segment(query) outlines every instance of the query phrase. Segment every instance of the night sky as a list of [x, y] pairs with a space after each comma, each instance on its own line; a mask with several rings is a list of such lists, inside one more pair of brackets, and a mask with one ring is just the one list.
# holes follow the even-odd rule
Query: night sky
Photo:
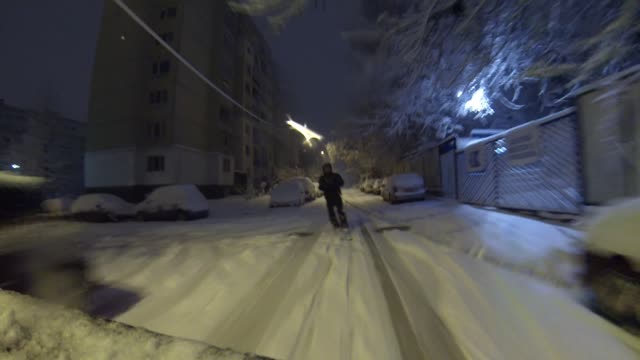
[[[92, 66], [102, 4], [102, 0], [9, 0], [4, 2], [0, 16], [0, 98], [4, 98], [7, 103], [36, 109], [48, 106], [66, 116], [86, 122]], [[329, 132], [333, 125], [348, 109], [348, 105], [356, 90], [357, 67], [346, 44], [340, 37], [340, 32], [354, 27], [359, 23], [360, 0], [327, 0], [327, 10], [315, 9], [312, 4], [303, 15], [292, 20], [280, 35], [276, 35], [261, 25], [271, 44], [275, 61], [279, 64], [283, 86], [291, 101], [290, 112], [295, 119], [323, 132]]]

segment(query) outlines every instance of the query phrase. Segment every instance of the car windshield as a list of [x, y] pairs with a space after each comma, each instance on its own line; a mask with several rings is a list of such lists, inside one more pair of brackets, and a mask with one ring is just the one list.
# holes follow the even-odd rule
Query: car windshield
[[156, 359], [238, 359], [437, 360], [640, 359], [640, 0], [12, 0], [0, 6], [0, 359], [119, 360]]

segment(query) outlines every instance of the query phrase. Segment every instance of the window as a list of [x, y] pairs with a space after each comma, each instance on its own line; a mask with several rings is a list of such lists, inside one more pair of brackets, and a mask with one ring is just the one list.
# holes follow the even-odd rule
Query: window
[[247, 84], [249, 83], [245, 84], [245, 91], [247, 94], [251, 94], [251, 88], [249, 84]]
[[231, 164], [230, 159], [226, 158], [223, 161], [223, 172], [228, 173], [231, 171]]
[[158, 72], [158, 63], [153, 63], [152, 70], [152, 72], [155, 76]]
[[219, 113], [219, 117], [221, 122], [225, 122], [225, 123], [229, 121], [229, 111], [225, 107], [221, 107]]
[[246, 123], [245, 126], [245, 134], [248, 135], [249, 135], [250, 131], [249, 127]]
[[158, 91], [154, 91], [150, 93], [149, 99], [149, 103], [152, 104], [164, 104], [168, 103], [168, 91], [166, 90], [160, 90]]
[[226, 29], [225, 28], [224, 35], [224, 44], [225, 48], [230, 49], [234, 48], [233, 47], [234, 39], [233, 35], [230, 30]]
[[151, 156], [147, 157], [147, 172], [160, 172], [164, 171], [164, 156]]
[[160, 18], [163, 19], [166, 17], [166, 11], [164, 10], [162, 10], [160, 14]]
[[230, 135], [226, 134], [224, 136], [224, 145], [227, 146], [228, 146], [230, 142], [229, 140], [229, 136]]
[[177, 14], [177, 9], [174, 7], [172, 7], [167, 9], [167, 17], [170, 18], [175, 18]]
[[246, 156], [250, 156], [250, 148], [247, 144], [245, 147], [245, 152]]
[[153, 124], [153, 136], [157, 138], [158, 137], [160, 137], [160, 124], [156, 122], [156, 123]]
[[[159, 36], [165, 41], [165, 42], [170, 44], [173, 40], [174, 39], [174, 35], [173, 32], [167, 32], [169, 33], [164, 33]], [[155, 42], [156, 46], [160, 46], [160, 42], [156, 41]]]
[[159, 73], [163, 74], [165, 73], [169, 73], [170, 69], [170, 62], [168, 61], [164, 61], [160, 63], [159, 68]]

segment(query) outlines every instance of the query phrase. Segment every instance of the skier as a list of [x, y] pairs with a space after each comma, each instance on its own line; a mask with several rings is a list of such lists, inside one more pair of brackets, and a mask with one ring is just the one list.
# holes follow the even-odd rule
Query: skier
[[[339, 227], [348, 228], [346, 216], [343, 210], [343, 202], [341, 196], [341, 187], [345, 184], [342, 178], [338, 173], [334, 173], [332, 169], [332, 164], [327, 163], [322, 166], [323, 174], [319, 180], [319, 189], [323, 191], [327, 206], [330, 220], [334, 227], [338, 228]], [[336, 214], [334, 208], [337, 210], [338, 218], [336, 218]]]

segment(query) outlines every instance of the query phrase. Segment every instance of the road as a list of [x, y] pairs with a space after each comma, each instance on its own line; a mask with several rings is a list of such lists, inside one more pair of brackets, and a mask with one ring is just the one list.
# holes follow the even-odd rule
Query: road
[[520, 217], [467, 207], [439, 200], [391, 206], [374, 197], [347, 190], [345, 196], [351, 227], [349, 239], [328, 225], [322, 198], [299, 208], [268, 209], [265, 198], [248, 201], [238, 198], [213, 201], [211, 218], [191, 223], [45, 224], [17, 230], [5, 238], [48, 236], [79, 242], [92, 264], [94, 279], [104, 285], [94, 298], [97, 314], [158, 332], [281, 359], [564, 359], [637, 358], [627, 339], [621, 339], [610, 326], [571, 299], [576, 234], [569, 229]]

